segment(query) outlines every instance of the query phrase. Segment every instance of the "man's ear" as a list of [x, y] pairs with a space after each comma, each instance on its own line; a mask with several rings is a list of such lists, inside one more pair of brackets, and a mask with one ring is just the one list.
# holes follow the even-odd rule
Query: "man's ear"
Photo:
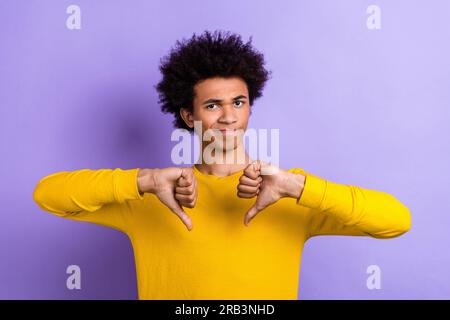
[[185, 122], [188, 127], [193, 128], [194, 126], [193, 114], [192, 113], [189, 109], [185, 108], [180, 108], [180, 115]]

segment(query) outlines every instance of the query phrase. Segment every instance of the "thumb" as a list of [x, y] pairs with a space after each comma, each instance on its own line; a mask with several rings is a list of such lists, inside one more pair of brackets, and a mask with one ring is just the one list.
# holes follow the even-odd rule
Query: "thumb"
[[247, 227], [250, 222], [257, 214], [270, 205], [270, 202], [263, 201], [264, 197], [261, 196], [261, 193], [259, 193], [255, 202], [255, 203], [247, 212], [244, 219], [244, 223]]
[[258, 210], [256, 204], [252, 206], [247, 212], [244, 219], [244, 223], [247, 227], [249, 223], [249, 222], [258, 214], [260, 210]]
[[247, 228], [248, 226], [248, 225], [253, 218], [258, 212], [255, 205], [253, 205], [247, 212], [245, 215], [244, 219], [244, 223]]
[[190, 217], [184, 211], [177, 200], [175, 198], [174, 201], [169, 203], [168, 206], [171, 211], [176, 214], [185, 225], [189, 231], [191, 231], [193, 226], [192, 225], [192, 221]]

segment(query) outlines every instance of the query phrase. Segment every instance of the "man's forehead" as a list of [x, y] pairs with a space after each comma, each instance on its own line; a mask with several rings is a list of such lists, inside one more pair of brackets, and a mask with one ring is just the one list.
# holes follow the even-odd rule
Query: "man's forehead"
[[201, 99], [208, 99], [212, 98], [223, 99], [232, 99], [239, 95], [243, 95], [247, 96], [247, 88], [246, 83], [242, 80], [238, 78], [213, 78], [205, 80], [198, 83], [194, 88], [196, 94], [196, 98]]

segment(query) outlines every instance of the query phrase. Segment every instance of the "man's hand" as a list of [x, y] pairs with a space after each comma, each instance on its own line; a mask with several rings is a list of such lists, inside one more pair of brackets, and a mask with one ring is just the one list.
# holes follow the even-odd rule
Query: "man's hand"
[[171, 211], [177, 215], [186, 226], [189, 231], [192, 230], [192, 222], [190, 217], [186, 214], [182, 208], [182, 206], [190, 208], [194, 208], [197, 198], [197, 182], [193, 172], [192, 168], [168, 167], [170, 168], [158, 169], [141, 169], [138, 173], [138, 188], [140, 193], [149, 192], [155, 194], [162, 203], [168, 207]]
[[238, 191], [237, 195], [242, 198], [251, 198], [256, 196], [256, 202], [247, 212], [244, 219], [244, 223], [247, 227], [248, 224], [260, 211], [284, 197], [300, 198], [305, 182], [306, 177], [300, 174], [296, 174], [265, 163], [259, 160], [256, 160], [249, 164], [240, 178], [238, 186]]

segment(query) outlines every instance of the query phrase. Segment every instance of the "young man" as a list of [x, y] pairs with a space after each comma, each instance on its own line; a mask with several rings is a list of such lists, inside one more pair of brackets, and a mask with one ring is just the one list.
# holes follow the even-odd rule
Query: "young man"
[[368, 236], [381, 239], [398, 237], [410, 229], [411, 217], [408, 208], [391, 195], [383, 192], [331, 182], [297, 168], [286, 170], [279, 168], [268, 175], [262, 175], [262, 169], [275, 167], [249, 158], [238, 133], [246, 130], [253, 103], [260, 96], [270, 73], [264, 69], [264, 57], [252, 48], [251, 41], [243, 43], [238, 35], [206, 32], [179, 43], [162, 62], [160, 67], [163, 77], [157, 87], [163, 111], [173, 113], [175, 127], [193, 131], [195, 121], [200, 121], [203, 132], [209, 129], [225, 135], [214, 135], [212, 142], [200, 141], [203, 151], [209, 144], [232, 138], [232, 143], [223, 143], [221, 149], [215, 150], [215, 156], [239, 155], [244, 162], [224, 163], [206, 163], [202, 161], [190, 167], [82, 170], [55, 173], [43, 178], [36, 187], [33, 198], [42, 209], [64, 218], [101, 224], [120, 230], [129, 236], [134, 249], [139, 295], [139, 299], [297, 299], [298, 280], [303, 246], [309, 238], [322, 235]]

